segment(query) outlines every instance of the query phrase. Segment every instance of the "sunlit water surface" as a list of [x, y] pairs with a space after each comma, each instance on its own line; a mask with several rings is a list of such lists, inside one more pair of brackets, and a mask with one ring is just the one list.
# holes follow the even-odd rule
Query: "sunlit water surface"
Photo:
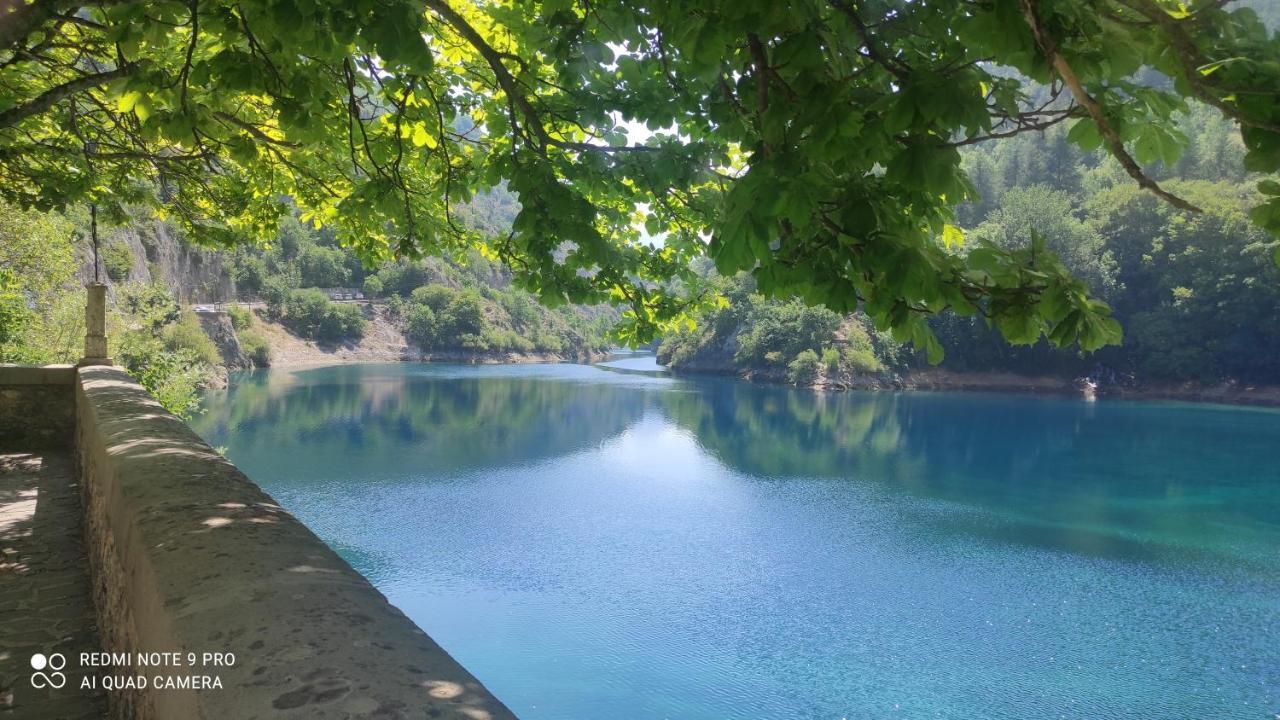
[[631, 356], [609, 367], [370, 365], [240, 374], [228, 391], [211, 393], [196, 428], [366, 576], [523, 718], [723, 719], [728, 718], [1275, 718], [1280, 711], [1280, 412], [1183, 404], [1102, 402], [972, 394], [825, 394], [725, 380], [679, 380], [658, 373], [650, 358]]

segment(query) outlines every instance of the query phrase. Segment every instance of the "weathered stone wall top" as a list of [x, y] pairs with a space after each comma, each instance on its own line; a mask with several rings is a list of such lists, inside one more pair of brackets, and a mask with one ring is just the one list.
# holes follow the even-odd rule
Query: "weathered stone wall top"
[[241, 720], [256, 718], [509, 718], [513, 715], [466, 671], [329, 548], [177, 418], [166, 412], [127, 374], [113, 367], [80, 368], [77, 390], [79, 454], [85, 476], [86, 512], [101, 625], [108, 652], [234, 653], [235, 665], [190, 671], [218, 676], [223, 690], [149, 690], [118, 698], [111, 712], [116, 717], [199, 718]]
[[56, 365], [41, 367], [0, 365], [0, 450], [36, 450], [69, 449], [71, 443], [74, 418], [74, 396], [72, 390], [75, 377], [75, 367], [68, 365]]

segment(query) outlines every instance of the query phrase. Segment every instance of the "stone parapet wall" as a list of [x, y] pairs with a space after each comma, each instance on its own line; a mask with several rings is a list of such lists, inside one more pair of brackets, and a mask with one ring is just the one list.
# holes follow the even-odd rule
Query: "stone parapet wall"
[[149, 720], [287, 718], [464, 718], [478, 720], [514, 717], [483, 686], [310, 531], [117, 368], [80, 368], [76, 385], [76, 444], [83, 472], [87, 531], [93, 582], [105, 650], [112, 652], [232, 653], [236, 661], [229, 667], [203, 667], [141, 674], [216, 675], [223, 689], [152, 689], [111, 693], [111, 717]]
[[0, 450], [20, 450], [24, 451], [70, 449], [74, 420], [74, 394], [75, 368], [69, 365], [35, 367], [0, 365]]

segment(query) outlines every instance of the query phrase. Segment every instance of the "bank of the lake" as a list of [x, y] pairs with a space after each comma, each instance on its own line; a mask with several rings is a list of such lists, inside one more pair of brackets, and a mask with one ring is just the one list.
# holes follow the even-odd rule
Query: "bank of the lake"
[[[257, 316], [256, 330], [267, 339], [272, 355], [271, 366], [280, 369], [310, 368], [344, 364], [404, 362], [413, 363], [498, 364], [595, 363], [607, 360], [611, 355], [602, 352], [564, 353], [527, 353], [456, 351], [424, 351], [413, 346], [399, 329], [380, 311], [374, 310], [365, 335], [357, 341], [327, 345], [300, 338], [279, 323]], [[846, 374], [836, 378], [820, 375], [803, 387], [824, 391], [908, 391], [979, 392], [1073, 396], [1082, 396], [1081, 384], [1074, 378], [1050, 375], [1028, 376], [1005, 372], [962, 372], [933, 368], [897, 373]], [[1132, 400], [1164, 400], [1280, 408], [1280, 386], [1227, 383], [1212, 385], [1189, 383], [1147, 383], [1136, 385], [1105, 385], [1098, 389], [1097, 397]], [[635, 357], [650, 370], [668, 372], [681, 377], [731, 377], [747, 382], [794, 386], [785, 371], [774, 368], [736, 368], [726, 365], [715, 365], [672, 368], [654, 363], [650, 352], [624, 352]], [[221, 369], [210, 384], [213, 389], [226, 388], [226, 369]]]
[[603, 359], [606, 354], [587, 350], [556, 353], [550, 352], [518, 352], [454, 350], [423, 350], [412, 343], [398, 323], [389, 317], [385, 305], [373, 303], [360, 303], [366, 322], [362, 335], [358, 338], [336, 343], [323, 343], [300, 337], [281, 323], [267, 318], [261, 311], [261, 305], [240, 305], [253, 310], [253, 331], [265, 340], [269, 349], [271, 368], [298, 368], [357, 363], [418, 362], [460, 363], [464, 364], [590, 362]]
[[[1023, 375], [1007, 372], [960, 372], [937, 368], [918, 368], [898, 373], [844, 373], [833, 377], [821, 374], [800, 387], [824, 391], [927, 391], [1005, 393], [1080, 397], [1084, 394], [1079, 380], [1073, 377], [1049, 375]], [[1147, 383], [1101, 385], [1095, 393], [1099, 398], [1133, 400], [1168, 400], [1203, 403], [1268, 407], [1280, 407], [1280, 386], [1230, 382], [1214, 384], [1192, 382], [1176, 383], [1146, 382]], [[747, 382], [795, 386], [784, 368], [739, 368], [730, 364], [702, 365], [677, 367], [655, 366], [680, 377], [730, 377]]]
[[600, 367], [576, 365], [464, 366], [400, 363], [237, 374], [227, 392], [211, 392], [196, 427], [357, 568], [523, 718], [988, 717], [1267, 717], [1280, 707], [1280, 472], [1274, 463], [1280, 420], [1276, 411], [1160, 402], [1084, 402], [1079, 399], [975, 393], [826, 393], [717, 378], [678, 378], [653, 371], [650, 358], [636, 357]]

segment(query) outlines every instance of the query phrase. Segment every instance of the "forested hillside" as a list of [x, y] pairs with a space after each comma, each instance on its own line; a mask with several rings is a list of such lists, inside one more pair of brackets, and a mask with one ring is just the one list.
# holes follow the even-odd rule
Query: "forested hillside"
[[[1208, 108], [1190, 107], [1179, 125], [1185, 137], [1139, 136], [1136, 148], [1152, 177], [1203, 210], [1199, 213], [1182, 212], [1137, 187], [1114, 160], [1098, 151], [1086, 152], [1068, 137], [1074, 130], [1061, 126], [1000, 141], [964, 147], [962, 160], [980, 198], [961, 207], [957, 215], [965, 237], [953, 250], [965, 255], [987, 246], [1010, 248], [1027, 247], [1035, 236], [1110, 306], [1125, 330], [1124, 343], [1092, 353], [1053, 348], [1042, 339], [1029, 346], [1010, 346], [985, 319], [944, 313], [930, 320], [946, 352], [941, 367], [962, 372], [1006, 371], [1034, 375], [1095, 376], [1104, 382], [1219, 382], [1280, 383], [1280, 272], [1274, 262], [1277, 242], [1249, 221], [1249, 212], [1260, 200], [1243, 168], [1244, 149], [1237, 132]], [[729, 306], [706, 313], [697, 328], [666, 338], [660, 354], [676, 368], [784, 376], [801, 383], [819, 373], [847, 380], [883, 367], [902, 371], [926, 367], [924, 359], [882, 336], [873, 343], [847, 328], [870, 329], [864, 317], [841, 318], [829, 311], [763, 299], [750, 293], [751, 281], [745, 277], [730, 281]], [[810, 318], [800, 332], [771, 334], [767, 328], [783, 319]], [[851, 363], [843, 359], [854, 349], [875, 351], [876, 362]], [[1174, 145], [1184, 142], [1187, 148], [1174, 160]], [[761, 347], [758, 340], [762, 335], [775, 338]]]
[[[238, 300], [263, 301], [267, 318], [280, 321], [301, 337], [334, 344], [359, 338], [364, 325], [358, 306], [330, 302], [331, 291], [342, 290], [342, 294], [385, 305], [386, 315], [421, 350], [469, 353], [542, 353], [585, 359], [605, 346], [604, 337], [614, 315], [606, 310], [577, 307], [548, 308], [540, 305], [532, 295], [513, 286], [508, 269], [474, 251], [455, 258], [404, 259], [372, 268], [364, 266], [354, 254], [340, 247], [330, 234], [293, 219], [284, 222], [279, 241], [266, 248], [239, 247], [227, 260]], [[507, 193], [494, 193], [469, 206], [468, 221], [487, 231], [498, 231], [508, 221], [514, 199]]]
[[[289, 217], [274, 243], [228, 250], [197, 248], [166, 222], [141, 216], [121, 226], [101, 225], [97, 277], [109, 286], [108, 334], [112, 356], [176, 413], [187, 414], [196, 409], [199, 388], [224, 375], [227, 359], [209, 335], [218, 327], [192, 310], [198, 304], [227, 303], [232, 334], [246, 365], [269, 366], [277, 344], [288, 335], [324, 350], [357, 347], [368, 329], [392, 334], [424, 356], [457, 360], [590, 359], [605, 351], [607, 331], [618, 315], [608, 308], [544, 307], [534, 296], [511, 285], [510, 271], [476, 252], [453, 258], [406, 259], [366, 268], [351, 251], [338, 246], [331, 234]], [[76, 361], [80, 357], [84, 333], [82, 284], [95, 278], [89, 213], [41, 213], [0, 205], [0, 362], [41, 364]], [[478, 232], [500, 232], [517, 210], [513, 195], [502, 191], [482, 195], [461, 209], [460, 219]], [[333, 302], [336, 291], [360, 302]]]

